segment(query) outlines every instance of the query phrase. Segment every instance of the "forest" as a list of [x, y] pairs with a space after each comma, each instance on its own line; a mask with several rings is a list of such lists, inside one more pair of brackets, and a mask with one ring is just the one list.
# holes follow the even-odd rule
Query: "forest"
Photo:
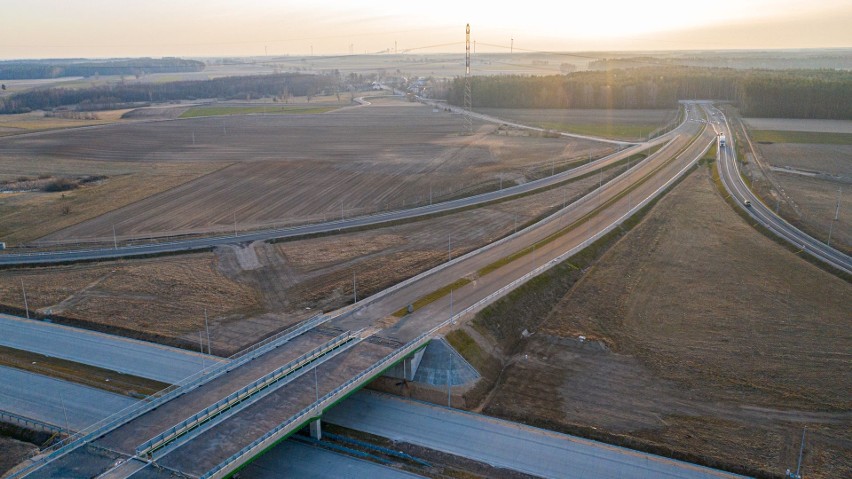
[[160, 59], [144, 58], [120, 59], [96, 61], [78, 59], [74, 60], [28, 60], [0, 61], [0, 80], [47, 79], [66, 77], [92, 77], [100, 75], [131, 75], [137, 77], [152, 73], [195, 72], [204, 70], [205, 64], [199, 61], [176, 58], [164, 58]]
[[268, 97], [310, 96], [338, 86], [339, 76], [288, 73], [283, 74], [227, 77], [209, 80], [150, 83], [114, 84], [79, 89], [63, 88], [59, 87], [33, 90], [0, 99], [0, 114], [23, 113], [35, 110], [49, 110], [57, 108], [70, 107], [84, 111], [91, 111], [113, 109], [135, 104], [202, 99], [238, 99], [247, 100]]
[[[519, 108], [636, 109], [667, 109], [676, 107], [678, 99], [708, 99], [729, 101], [737, 105], [743, 115], [753, 117], [852, 119], [852, 72], [836, 70], [738, 70], [723, 68], [705, 68], [666, 66], [655, 66], [613, 70], [577, 72], [565, 75], [537, 76], [473, 76], [471, 82], [473, 107]], [[463, 100], [464, 78], [455, 78], [448, 91], [448, 102], [460, 106]]]

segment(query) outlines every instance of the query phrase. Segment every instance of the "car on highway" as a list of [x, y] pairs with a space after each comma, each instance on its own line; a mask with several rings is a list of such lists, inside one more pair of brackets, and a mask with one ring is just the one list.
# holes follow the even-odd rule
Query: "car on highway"
[[750, 200], [746, 199], [743, 203], [745, 207], [751, 207], [751, 203]]

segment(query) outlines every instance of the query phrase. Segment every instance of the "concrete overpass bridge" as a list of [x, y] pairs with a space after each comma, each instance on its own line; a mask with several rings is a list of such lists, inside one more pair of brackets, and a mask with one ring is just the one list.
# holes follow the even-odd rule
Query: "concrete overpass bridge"
[[142, 402], [87, 429], [53, 451], [49, 451], [20, 472], [17, 477], [50, 478], [100, 477], [105, 478], [225, 477], [307, 424], [315, 436], [320, 434], [318, 419], [330, 408], [378, 376], [394, 368], [403, 376], [413, 378], [419, 352], [436, 333], [454, 322], [481, 309], [610, 232], [684, 175], [716, 140], [713, 131], [691, 122], [660, 150], [611, 181], [539, 223], [419, 275], [333, 314], [318, 316], [293, 329], [258, 344], [223, 363], [213, 365], [146, 402]]

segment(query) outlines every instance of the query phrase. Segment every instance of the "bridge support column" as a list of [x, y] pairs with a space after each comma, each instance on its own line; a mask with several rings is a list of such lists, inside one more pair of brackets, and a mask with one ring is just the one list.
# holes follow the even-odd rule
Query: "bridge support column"
[[309, 423], [309, 429], [310, 435], [313, 439], [320, 440], [322, 435], [321, 430], [321, 422], [319, 418]]
[[412, 381], [416, 373], [418, 367], [422, 359], [425, 348], [419, 350], [412, 355], [408, 357], [385, 373], [385, 376], [400, 379], [404, 379], [408, 381]]

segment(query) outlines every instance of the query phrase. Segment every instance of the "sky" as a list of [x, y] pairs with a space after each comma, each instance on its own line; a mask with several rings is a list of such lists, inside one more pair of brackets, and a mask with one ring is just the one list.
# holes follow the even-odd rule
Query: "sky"
[[0, 6], [0, 59], [34, 58], [172, 56], [194, 57], [371, 53], [386, 51], [424, 53], [464, 51], [464, 24], [470, 23], [478, 52], [535, 51], [678, 50], [827, 48], [852, 47], [852, 3], [848, 0], [717, 0], [704, 2], [676, 0], [631, 0], [494, 2], [434, 0], [427, 2], [359, 2], [336, 0], [291, 1], [287, 0], [3, 0]]

